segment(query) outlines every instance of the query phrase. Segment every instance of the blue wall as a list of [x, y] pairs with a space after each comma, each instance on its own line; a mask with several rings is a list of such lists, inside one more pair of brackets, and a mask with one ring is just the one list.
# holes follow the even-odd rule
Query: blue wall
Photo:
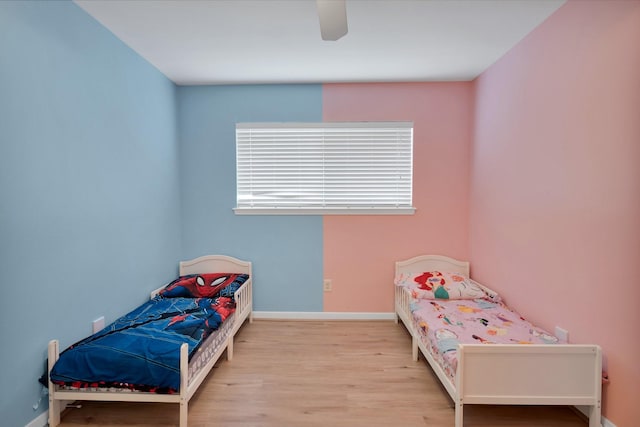
[[107, 323], [146, 300], [149, 291], [175, 277], [177, 261], [211, 253], [224, 253], [254, 261], [255, 309], [267, 311], [322, 311], [322, 216], [235, 216], [232, 210], [235, 205], [235, 123], [258, 121], [322, 121], [322, 86], [316, 85], [177, 87], [72, 2], [0, 2], [0, 210], [0, 336], [4, 344], [0, 357], [0, 411], [3, 426], [23, 426], [47, 409], [46, 395], [36, 410], [32, 409], [41, 393], [37, 380], [44, 370], [47, 342], [56, 337], [63, 348], [89, 334], [92, 320], [105, 315]]
[[178, 120], [179, 124], [183, 259], [188, 259], [208, 253], [224, 253], [253, 261], [254, 271], [254, 309], [260, 311], [322, 311], [323, 300], [322, 289], [323, 265], [322, 216], [236, 216], [232, 210], [236, 202], [235, 139], [235, 122], [289, 121], [322, 121], [322, 85], [259, 85], [254, 86], [199, 86], [178, 88]]
[[12, 427], [25, 425], [47, 408], [46, 397], [36, 410], [31, 409], [41, 393], [36, 379], [43, 373], [47, 341], [57, 337], [64, 347], [91, 333], [91, 321], [104, 314], [108, 323], [145, 300], [149, 291], [174, 277], [181, 252], [178, 158], [175, 85], [72, 2], [0, 2], [0, 7], [0, 282], [0, 336], [3, 344], [0, 353], [0, 425]]

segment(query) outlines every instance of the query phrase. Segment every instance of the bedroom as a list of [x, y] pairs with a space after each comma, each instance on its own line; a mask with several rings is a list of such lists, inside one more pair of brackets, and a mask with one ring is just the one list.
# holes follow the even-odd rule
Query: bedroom
[[[109, 320], [141, 303], [150, 291], [175, 276], [177, 261], [208, 253], [228, 253], [254, 261], [259, 281], [274, 287], [287, 298], [273, 298], [256, 286], [254, 303], [257, 311], [392, 313], [393, 261], [421, 253], [441, 253], [471, 261], [473, 276], [499, 290], [513, 306], [550, 330], [557, 324], [571, 331], [573, 342], [596, 342], [602, 346], [611, 383], [604, 388], [604, 416], [618, 427], [631, 426], [640, 416], [636, 404], [640, 371], [633, 355], [637, 353], [638, 300], [640, 194], [637, 190], [640, 129], [636, 119], [640, 107], [638, 38], [639, 2], [569, 2], [476, 80], [463, 82], [215, 86], [176, 86], [73, 3], [3, 2], [0, 6], [0, 94], [1, 245], [3, 282], [1, 337], [12, 345], [2, 351], [1, 383], [16, 385], [2, 392], [0, 412], [9, 425], [25, 425], [45, 410], [46, 403], [33, 410], [41, 392], [37, 382], [45, 362], [47, 341], [55, 336], [69, 343], [90, 332], [90, 322], [102, 314]], [[233, 144], [211, 144], [210, 140], [233, 141], [231, 124], [240, 121], [397, 120], [412, 119], [428, 143], [416, 148], [414, 200], [418, 213], [411, 217], [234, 217], [231, 210], [235, 201]], [[304, 284], [280, 279], [282, 257], [301, 267], [291, 275], [309, 278]], [[333, 280], [333, 292], [322, 293], [322, 278]], [[616, 298], [614, 289], [621, 289], [620, 300], [604, 304], [606, 297]], [[346, 253], [353, 272], [342, 268]], [[440, 174], [433, 159], [448, 169]], [[366, 290], [368, 298], [352, 298]], [[375, 245], [364, 237], [375, 234]]]

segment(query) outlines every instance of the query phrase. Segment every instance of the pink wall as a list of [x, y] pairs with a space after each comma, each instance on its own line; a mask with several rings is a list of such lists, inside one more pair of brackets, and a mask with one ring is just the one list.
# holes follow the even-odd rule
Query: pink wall
[[472, 82], [456, 83], [330, 84], [323, 86], [323, 117], [325, 121], [414, 121], [414, 202], [417, 212], [411, 216], [324, 216], [324, 277], [333, 280], [333, 291], [324, 293], [324, 311], [393, 312], [393, 277], [394, 261], [425, 253], [440, 253], [463, 259], [468, 257], [469, 162], [472, 127]]
[[508, 303], [531, 320], [552, 330], [557, 324], [569, 330], [571, 342], [601, 344], [612, 383], [604, 387], [604, 415], [619, 427], [637, 426], [640, 419], [640, 332], [640, 98], [640, 1], [575, 1], [571, 0], [475, 81], [476, 97], [471, 177], [470, 252], [473, 277], [501, 291]]

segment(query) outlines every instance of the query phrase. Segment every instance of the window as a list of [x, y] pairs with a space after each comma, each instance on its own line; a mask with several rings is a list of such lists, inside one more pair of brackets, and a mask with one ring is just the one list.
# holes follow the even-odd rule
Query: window
[[348, 123], [240, 123], [236, 125], [237, 181], [237, 214], [412, 214], [415, 210], [412, 206], [412, 168], [413, 124], [409, 122], [354, 122]]

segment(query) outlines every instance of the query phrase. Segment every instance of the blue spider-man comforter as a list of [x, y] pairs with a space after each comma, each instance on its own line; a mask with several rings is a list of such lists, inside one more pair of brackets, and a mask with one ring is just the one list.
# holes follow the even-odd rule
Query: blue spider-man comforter
[[212, 298], [168, 298], [156, 297], [118, 319], [101, 331], [73, 345], [63, 352], [51, 372], [51, 380], [55, 383], [80, 387], [123, 386], [147, 391], [162, 392], [171, 392], [179, 389], [179, 349], [182, 343], [188, 343], [190, 357], [210, 333], [219, 327], [222, 323], [236, 308], [232, 299], [226, 297]]

